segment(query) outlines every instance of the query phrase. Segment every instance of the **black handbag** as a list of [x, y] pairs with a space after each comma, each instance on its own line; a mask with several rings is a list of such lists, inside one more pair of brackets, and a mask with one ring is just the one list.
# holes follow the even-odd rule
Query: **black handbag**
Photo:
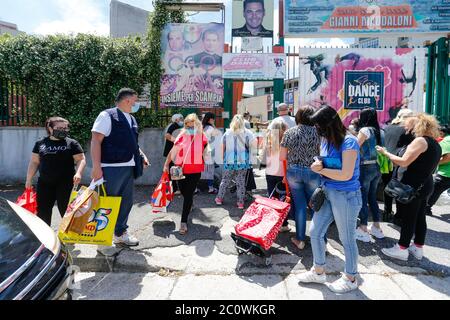
[[321, 186], [317, 188], [312, 195], [309, 202], [309, 206], [313, 211], [317, 213], [321, 208], [326, 198], [326, 195], [323, 186]]
[[420, 186], [417, 190], [411, 186], [401, 182], [394, 177], [388, 184], [385, 189], [385, 193], [396, 200], [398, 202], [404, 204], [408, 204], [417, 197], [420, 190], [421, 190], [422, 186]]
[[393, 177], [390, 181], [385, 188], [385, 193], [394, 199], [398, 202], [404, 204], [408, 204], [417, 197], [420, 191], [423, 187], [423, 184], [417, 189], [409, 185], [403, 183], [398, 180], [398, 174], [399, 166], [394, 171]]

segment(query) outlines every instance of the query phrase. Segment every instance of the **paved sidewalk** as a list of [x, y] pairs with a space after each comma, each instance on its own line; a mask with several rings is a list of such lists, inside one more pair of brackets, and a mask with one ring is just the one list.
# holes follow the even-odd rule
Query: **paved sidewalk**
[[[392, 224], [382, 223], [386, 238], [370, 244], [358, 242], [360, 253], [360, 279], [362, 283], [359, 290], [343, 296], [335, 295], [324, 286], [316, 285], [299, 285], [297, 279], [299, 274], [312, 267], [312, 254], [309, 244], [302, 252], [289, 242], [294, 233], [294, 224], [291, 220], [292, 232], [280, 234], [271, 251], [273, 255], [272, 266], [266, 267], [263, 259], [253, 256], [238, 256], [230, 234], [243, 213], [235, 207], [235, 195], [226, 196], [224, 207], [217, 207], [214, 203], [214, 197], [206, 194], [196, 195], [188, 234], [182, 237], [177, 232], [180, 222], [182, 198], [178, 197], [167, 214], [152, 214], [148, 200], [153, 188], [139, 186], [136, 190], [135, 203], [129, 222], [131, 232], [141, 240], [140, 246], [132, 250], [115, 248], [100, 253], [95, 246], [75, 245], [72, 250], [75, 265], [80, 266], [81, 272], [77, 277], [80, 288], [74, 293], [78, 299], [255, 299], [295, 299], [450, 299], [450, 197], [443, 196], [434, 210], [434, 216], [427, 217], [428, 231], [424, 260], [418, 261], [411, 256], [408, 262], [393, 261], [381, 253], [381, 248], [393, 245], [399, 236], [398, 228]], [[332, 227], [328, 235], [331, 249], [327, 259], [329, 281], [335, 280], [344, 268], [343, 249], [339, 242], [336, 228]], [[15, 200], [22, 188], [14, 187], [0, 187], [0, 196]], [[261, 172], [257, 172], [258, 193], [264, 194], [265, 182]], [[54, 215], [54, 227], [56, 231], [60, 218], [55, 210]]]

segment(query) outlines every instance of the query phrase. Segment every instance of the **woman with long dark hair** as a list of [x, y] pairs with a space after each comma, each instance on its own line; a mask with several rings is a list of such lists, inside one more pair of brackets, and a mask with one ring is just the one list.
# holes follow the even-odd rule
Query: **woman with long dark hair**
[[[316, 173], [311, 171], [311, 165], [314, 161], [314, 157], [320, 156], [320, 138], [310, 118], [315, 112], [314, 108], [310, 106], [301, 106], [296, 115], [296, 120], [297, 126], [288, 130], [284, 135], [281, 145], [282, 146], [279, 160], [283, 161], [287, 160], [287, 181], [291, 191], [294, 208], [294, 214], [296, 225], [296, 236], [290, 239], [298, 249], [303, 250], [306, 244], [306, 235], [307, 205], [313, 193], [320, 183], [320, 176]], [[279, 166], [283, 165], [279, 162]]]
[[321, 156], [311, 166], [311, 170], [321, 175], [323, 189], [326, 197], [320, 209], [313, 217], [310, 229], [311, 243], [313, 253], [314, 267], [309, 271], [301, 275], [299, 280], [303, 283], [319, 283], [323, 284], [327, 281], [325, 272], [326, 258], [326, 245], [324, 237], [331, 223], [335, 221], [344, 250], [345, 258], [345, 274], [337, 281], [328, 285], [329, 289], [337, 293], [343, 293], [357, 289], [358, 283], [356, 278], [358, 271], [358, 248], [356, 242], [356, 235], [357, 217], [362, 205], [359, 177], [360, 157], [360, 148], [356, 137], [347, 132], [336, 110], [329, 106], [324, 106], [311, 117], [311, 121], [315, 124], [318, 134], [322, 137]]
[[[358, 142], [361, 148], [360, 179], [362, 195], [362, 207], [359, 214], [360, 220], [360, 225], [356, 232], [357, 240], [365, 242], [372, 242], [371, 234], [376, 238], [383, 239], [384, 235], [380, 225], [380, 212], [377, 200], [377, 190], [381, 177], [381, 172], [377, 160], [377, 156], [376, 146], [384, 146], [384, 134], [380, 128], [377, 117], [377, 111], [373, 108], [366, 108], [361, 111], [359, 122], [360, 129], [358, 135]], [[372, 214], [373, 224], [369, 229], [368, 227], [369, 207]]]

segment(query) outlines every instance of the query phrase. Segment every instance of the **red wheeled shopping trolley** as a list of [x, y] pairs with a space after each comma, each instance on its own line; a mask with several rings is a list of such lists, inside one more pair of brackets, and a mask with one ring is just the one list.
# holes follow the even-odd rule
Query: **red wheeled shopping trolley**
[[286, 182], [286, 191], [287, 195], [285, 201], [262, 197], [257, 197], [250, 207], [246, 211], [244, 215], [236, 226], [235, 231], [231, 236], [235, 242], [236, 249], [239, 255], [244, 254], [254, 254], [265, 259], [265, 265], [271, 265], [271, 256], [268, 252], [278, 235], [279, 231], [288, 215], [291, 207], [289, 193], [289, 188]]

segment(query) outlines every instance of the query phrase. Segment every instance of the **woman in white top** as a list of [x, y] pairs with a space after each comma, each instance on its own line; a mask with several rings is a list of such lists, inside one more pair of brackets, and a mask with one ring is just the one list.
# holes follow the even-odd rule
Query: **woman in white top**
[[[207, 160], [205, 157], [205, 169], [202, 173], [201, 180], [206, 180], [208, 184], [209, 189], [208, 194], [217, 194], [218, 190], [214, 186], [214, 175], [215, 169], [214, 156], [214, 147], [208, 153]], [[216, 129], [215, 124], [215, 114], [209, 112], [204, 115], [202, 122], [204, 132], [208, 140], [209, 146], [213, 146], [217, 143], [216, 138], [221, 133]]]
[[269, 197], [272, 193], [274, 197], [279, 199], [280, 195], [277, 191], [274, 192], [276, 186], [282, 183], [284, 175], [282, 163], [280, 161], [280, 144], [283, 136], [288, 127], [283, 121], [279, 120], [272, 123], [271, 129], [268, 129], [264, 140], [263, 155], [266, 160], [266, 173], [267, 189]]

